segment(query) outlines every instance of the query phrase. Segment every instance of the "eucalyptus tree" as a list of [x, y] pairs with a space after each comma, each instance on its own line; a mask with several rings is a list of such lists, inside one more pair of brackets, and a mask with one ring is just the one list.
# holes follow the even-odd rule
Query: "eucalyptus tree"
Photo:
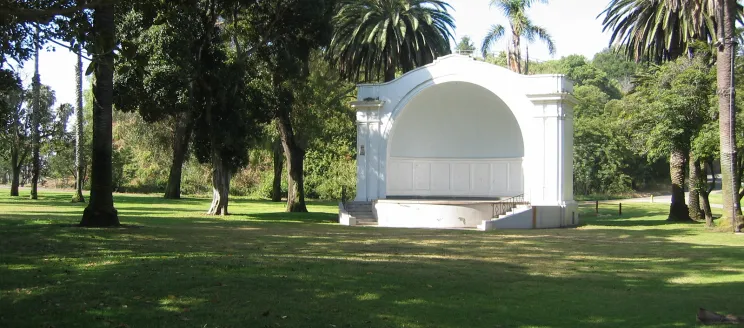
[[454, 39], [452, 32], [455, 25], [454, 20], [448, 11], [452, 8], [447, 2], [439, 0], [341, 0], [338, 4], [338, 10], [332, 22], [334, 28], [332, 40], [328, 50], [328, 56], [345, 78], [356, 81], [374, 81], [384, 76], [384, 81], [394, 80], [397, 69], [405, 72], [430, 63], [438, 57], [450, 53], [450, 41]]
[[[555, 44], [548, 31], [544, 28], [534, 24], [527, 14], [527, 10], [535, 3], [547, 3], [547, 0], [491, 0], [490, 5], [499, 9], [509, 22], [511, 37], [507, 53], [507, 59], [509, 68], [513, 71], [519, 73], [528, 74], [529, 55], [528, 48], [527, 50], [524, 68], [522, 66], [521, 44], [523, 38], [529, 42], [533, 42], [539, 39], [547, 44], [550, 55], [555, 54], [556, 50]], [[501, 39], [507, 31], [503, 25], [497, 24], [491, 26], [482, 43], [481, 50], [485, 59], [491, 50], [492, 45]]]
[[716, 175], [714, 162], [719, 158], [720, 150], [719, 148], [720, 142], [718, 122], [710, 120], [700, 130], [693, 138], [692, 147], [692, 154], [695, 155], [691, 159], [689, 170], [694, 173], [690, 175], [690, 180], [697, 176], [697, 179], [691, 183], [691, 192], [693, 187], [700, 195], [702, 215], [706, 223], [706, 227], [713, 227], [713, 216], [709, 196], [716, 186], [716, 179], [707, 180], [708, 175], [715, 177]]
[[[264, 63], [270, 77], [270, 86], [274, 96], [272, 106], [274, 117], [287, 161], [288, 181], [287, 212], [306, 212], [304, 181], [304, 168], [305, 148], [297, 125], [292, 122], [298, 107], [296, 91], [305, 84], [310, 73], [309, 67], [312, 51], [327, 45], [330, 40], [332, 32], [331, 18], [333, 17], [334, 3], [329, 0], [282, 0], [270, 2], [258, 2], [252, 13], [246, 16], [246, 23], [253, 28], [242, 30], [247, 44], [267, 44], [255, 53]], [[268, 25], [266, 20], [262, 18], [263, 14], [269, 14], [269, 17], [279, 17], [283, 24]], [[271, 43], [265, 43], [265, 34], [270, 35]]]
[[3, 147], [9, 153], [2, 153], [3, 156], [7, 156], [10, 167], [11, 175], [11, 183], [10, 196], [15, 197], [19, 196], [19, 189], [21, 168], [25, 162], [30, 149], [29, 144], [29, 121], [26, 109], [23, 105], [25, 96], [21, 81], [15, 72], [4, 69], [0, 71], [0, 106], [2, 117], [0, 140], [7, 148]]
[[690, 212], [684, 201], [684, 185], [686, 164], [693, 140], [709, 119], [710, 98], [713, 94], [713, 76], [703, 56], [693, 59], [683, 58], [670, 62], [641, 75], [638, 86], [635, 107], [639, 109], [630, 119], [636, 122], [636, 137], [644, 142], [644, 148], [652, 158], [666, 156], [670, 157], [670, 173], [672, 180], [672, 197], [674, 201], [670, 204], [669, 221], [691, 221]]
[[[144, 7], [123, 14], [119, 28], [119, 35], [122, 39], [123, 55], [116, 65], [115, 92], [114, 102], [118, 109], [129, 112], [138, 111], [146, 122], [167, 121], [172, 122], [172, 157], [165, 197], [169, 199], [180, 199], [182, 168], [186, 159], [193, 132], [194, 118], [198, 106], [195, 97], [196, 89], [192, 82], [197, 79], [197, 61], [192, 51], [195, 42], [183, 42], [180, 36], [190, 35], [196, 40], [200, 40], [200, 22], [195, 15], [191, 17], [183, 17], [177, 9]], [[153, 15], [157, 12], [163, 17], [161, 21], [155, 23]]]
[[[117, 105], [125, 110], [136, 110], [147, 120], [157, 120], [166, 116], [185, 117], [193, 124], [194, 153], [200, 162], [212, 164], [213, 201], [207, 213], [217, 215], [228, 215], [230, 181], [232, 174], [248, 163], [247, 151], [259, 134], [261, 124], [268, 120], [268, 76], [264, 65], [254, 53], [275, 43], [273, 34], [267, 36], [273, 39], [250, 43], [235, 36], [235, 27], [247, 23], [252, 29], [259, 22], [268, 26], [282, 25], [290, 17], [279, 17], [258, 11], [263, 2], [201, 0], [174, 6], [167, 4], [146, 4], [123, 14], [120, 30], [123, 57], [117, 66]], [[255, 15], [255, 23], [244, 17]], [[272, 32], [264, 27], [261, 31]]]

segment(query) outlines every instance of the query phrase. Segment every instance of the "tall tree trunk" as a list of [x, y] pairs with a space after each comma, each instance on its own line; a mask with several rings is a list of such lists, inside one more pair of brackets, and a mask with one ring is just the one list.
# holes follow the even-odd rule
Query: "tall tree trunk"
[[530, 61], [529, 52], [529, 44], [526, 44], [525, 50], [526, 50], [525, 54], [524, 73], [522, 74], [527, 75], [529, 75], [529, 66], [530, 64], [529, 59]]
[[685, 222], [692, 221], [690, 217], [687, 205], [685, 203], [684, 187], [685, 177], [685, 163], [687, 156], [684, 151], [678, 149], [674, 149], [670, 157], [670, 171], [672, 186], [672, 192], [670, 210], [667, 221]]
[[517, 33], [513, 31], [512, 39], [512, 43], [508, 52], [509, 63], [510, 69], [514, 72], [521, 74], [522, 70], [521, 60], [520, 45], [521, 47], [520, 41], [520, 37]]
[[231, 176], [230, 170], [227, 164], [215, 149], [212, 152], [212, 162], [213, 170], [212, 174], [213, 192], [213, 198], [211, 206], [207, 213], [210, 215], [228, 215], [229, 187]]
[[717, 58], [717, 73], [719, 108], [719, 119], [722, 184], [722, 193], [724, 209], [723, 214], [736, 229], [741, 222], [737, 215], [733, 215], [736, 211], [740, 211], [738, 203], [738, 189], [736, 175], [737, 170], [736, 165], [735, 105], [735, 91], [733, 83], [733, 63], [736, 49], [735, 34], [736, 0], [718, 0], [720, 28], [718, 38], [724, 41], [718, 45]]
[[31, 116], [32, 124], [31, 128], [32, 138], [32, 174], [31, 199], [38, 199], [38, 185], [40, 170], [40, 124], [41, 98], [40, 89], [41, 87], [39, 69], [39, 61], [40, 43], [39, 28], [37, 24], [35, 35], [34, 68], [34, 75], [32, 81], [33, 94], [32, 105], [33, 111]]
[[20, 158], [19, 154], [20, 150], [19, 150], [16, 145], [15, 149], [11, 149], [11, 167], [12, 171], [11, 186], [10, 197], [19, 197], [19, 189], [21, 169], [22, 164], [20, 162]]
[[308, 212], [305, 201], [304, 182], [304, 161], [305, 151], [297, 145], [288, 112], [285, 110], [281, 110], [277, 118], [277, 124], [280, 134], [282, 143], [287, 161], [288, 181], [287, 212]]
[[282, 198], [282, 176], [284, 163], [284, 159], [283, 146], [280, 138], [272, 143], [273, 157], [273, 165], [274, 171], [272, 189], [272, 193], [271, 197], [273, 202], [281, 202]]
[[[703, 210], [707, 227], [713, 227], [713, 217], [710, 203], [709, 198], [710, 192], [714, 189], [716, 184], [715, 173], [712, 161], [708, 161], [705, 165], [703, 171], [705, 172], [704, 176], [706, 188], [701, 191], [701, 197], [703, 205]], [[707, 178], [708, 170], [713, 178], [711, 183], [708, 184]]]
[[189, 112], [177, 117], [175, 124], [174, 137], [172, 148], [173, 154], [172, 164], [170, 169], [169, 178], [165, 193], [164, 198], [169, 199], [181, 199], [181, 191], [182, 169], [187, 156], [193, 128], [193, 122], [191, 113]]
[[[735, 183], [736, 186], [739, 186], [738, 191], [738, 200], [736, 204], [740, 204], [741, 201], [744, 196], [744, 190], [741, 186], [741, 182], [744, 177], [744, 156], [737, 156], [736, 173], [736, 181], [740, 183]], [[737, 214], [742, 216], [741, 206], [737, 206]]]
[[394, 63], [389, 61], [388, 65], [385, 70], [384, 75], [385, 82], [389, 82], [394, 80], [396, 76], [396, 67]]
[[102, 3], [95, 8], [94, 15], [94, 22], [93, 29], [95, 46], [103, 52], [94, 54], [95, 70], [95, 83], [93, 89], [94, 96], [92, 149], [91, 164], [92, 163], [90, 201], [84, 212], [80, 225], [84, 227], [111, 227], [120, 225], [117, 212], [114, 207], [113, 194], [112, 150], [112, 115], [115, 36], [114, 7], [113, 3]]
[[76, 48], [77, 52], [76, 77], [76, 100], [75, 115], [76, 119], [75, 134], [75, 184], [76, 190], [71, 202], [85, 202], [82, 190], [84, 179], [84, 170], [85, 166], [83, 154], [84, 136], [84, 132], [83, 96], [83, 73], [82, 48], [79, 43]]
[[12, 197], [18, 197], [19, 195], [20, 174], [21, 172], [20, 167], [13, 167], [12, 170], [11, 188], [10, 195]]
[[[219, 123], [213, 112], [214, 109], [211, 101], [207, 101], [206, 114], [205, 116], [210, 130], [209, 133], [211, 152], [210, 157], [212, 168], [212, 176], [213, 198], [212, 203], [207, 213], [209, 215], [229, 215], [228, 209], [229, 195], [229, 185], [231, 177], [230, 167], [224, 157], [222, 156], [220, 147], [221, 143], [218, 136]], [[192, 90], [197, 89], [192, 84]], [[211, 91], [208, 86], [204, 88]], [[220, 103], [224, 104], [224, 100]]]
[[688, 201], [689, 214], [692, 220], [702, 221], [704, 217], [700, 202], [701, 189], [708, 184], [706, 183], [700, 184], [704, 177], [701, 171], [700, 161], [695, 158], [691, 151], [688, 162], [689, 164], [688, 174], [689, 172], [688, 183], [688, 188], [689, 192]]

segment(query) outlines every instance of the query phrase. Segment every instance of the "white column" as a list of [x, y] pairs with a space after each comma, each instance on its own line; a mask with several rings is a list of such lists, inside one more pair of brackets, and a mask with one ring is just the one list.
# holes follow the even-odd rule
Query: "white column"
[[573, 136], [572, 115], [573, 97], [567, 94], [550, 94], [530, 97], [535, 105], [534, 125], [536, 129], [533, 135], [534, 154], [531, 165], [532, 183], [531, 201], [533, 205], [553, 206], [560, 205], [565, 205], [566, 201], [573, 201]]
[[564, 112], [564, 124], [563, 122], [564, 129], [563, 133], [564, 161], [565, 165], [564, 168], [564, 179], [563, 202], [574, 202], [573, 176], [574, 158], [573, 160], [574, 148], [574, 129], [573, 102], [563, 102]]

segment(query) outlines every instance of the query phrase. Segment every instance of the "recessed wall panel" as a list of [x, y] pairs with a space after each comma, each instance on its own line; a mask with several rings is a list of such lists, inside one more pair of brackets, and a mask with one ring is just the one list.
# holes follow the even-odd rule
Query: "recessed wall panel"
[[491, 192], [498, 194], [507, 194], [508, 190], [509, 166], [509, 162], [499, 162], [491, 164], [492, 175], [491, 186]]
[[430, 190], [431, 182], [431, 163], [417, 162], [413, 165], [414, 169], [414, 185], [416, 190], [426, 191]]
[[449, 163], [435, 163], [437, 162], [431, 164], [431, 194], [445, 194], [449, 192], [450, 188], [450, 172], [451, 168]]
[[390, 158], [388, 165], [387, 195], [394, 196], [489, 198], [512, 197], [523, 193], [522, 186], [523, 177], [521, 168], [522, 158], [510, 159], [462, 159], [458, 160], [444, 159]]
[[471, 165], [471, 179], [472, 193], [477, 194], [488, 194], [490, 191], [491, 178], [491, 174], [490, 165], [487, 163], [475, 163]]

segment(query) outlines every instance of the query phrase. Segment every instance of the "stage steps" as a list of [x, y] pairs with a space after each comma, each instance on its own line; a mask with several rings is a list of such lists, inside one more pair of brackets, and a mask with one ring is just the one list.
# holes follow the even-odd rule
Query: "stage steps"
[[477, 226], [477, 230], [484, 231], [500, 229], [533, 229], [532, 207], [531, 205], [519, 204], [509, 211], [490, 220], [485, 220]]
[[531, 206], [526, 204], [520, 204], [503, 214], [499, 215], [496, 217], [494, 217], [494, 220], [501, 219], [505, 218], [514, 214], [518, 212], [522, 212], [524, 209], [528, 209], [532, 207]]
[[356, 219], [356, 225], [360, 226], [369, 225], [377, 225], [378, 223], [377, 219], [374, 214], [373, 209], [373, 202], [366, 202], [354, 201], [352, 202], [345, 202], [344, 207], [349, 214]]

